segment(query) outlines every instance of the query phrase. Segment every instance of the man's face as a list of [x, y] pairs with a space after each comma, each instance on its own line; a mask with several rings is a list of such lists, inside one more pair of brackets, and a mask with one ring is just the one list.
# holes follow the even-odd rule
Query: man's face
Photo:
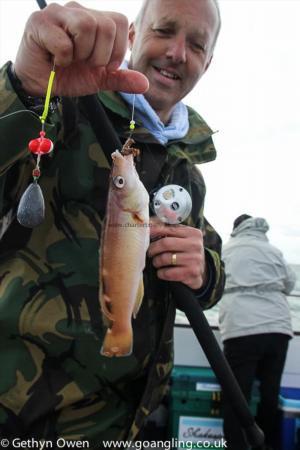
[[150, 86], [148, 91], [145, 95], [148, 101], [164, 122], [168, 121], [174, 105], [191, 91], [208, 67], [212, 56], [212, 48], [218, 25], [218, 17], [216, 7], [212, 0], [151, 0], [142, 19], [136, 26], [131, 24], [129, 38], [132, 49], [129, 68], [140, 71], [147, 76]]

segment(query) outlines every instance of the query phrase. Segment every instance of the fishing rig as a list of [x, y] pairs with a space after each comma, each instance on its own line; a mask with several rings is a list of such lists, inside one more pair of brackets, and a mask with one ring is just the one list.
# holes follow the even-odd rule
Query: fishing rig
[[[239, 421], [241, 427], [250, 446], [254, 447], [258, 447], [262, 445], [264, 441], [264, 435], [262, 431], [255, 422], [254, 418], [251, 413], [248, 404], [218, 343], [203, 312], [203, 311], [192, 290], [182, 283], [176, 282], [169, 283], [177, 307], [185, 313], [201, 347], [225, 394], [230, 401], [233, 409]], [[81, 98], [81, 100], [86, 109], [91, 126], [100, 144], [108, 159], [113, 151], [117, 148], [122, 148], [122, 145], [102, 105], [98, 99], [97, 95], [89, 95]], [[36, 1], [41, 10], [48, 5], [45, 0], [36, 0]], [[184, 204], [189, 201], [187, 200], [182, 200]], [[162, 198], [157, 194], [158, 198]]]

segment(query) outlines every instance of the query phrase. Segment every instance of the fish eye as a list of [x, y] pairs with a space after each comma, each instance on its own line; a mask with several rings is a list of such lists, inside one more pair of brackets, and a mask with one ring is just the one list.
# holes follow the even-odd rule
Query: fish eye
[[113, 178], [113, 182], [116, 187], [120, 189], [124, 187], [125, 185], [125, 179], [121, 176], [117, 176]]

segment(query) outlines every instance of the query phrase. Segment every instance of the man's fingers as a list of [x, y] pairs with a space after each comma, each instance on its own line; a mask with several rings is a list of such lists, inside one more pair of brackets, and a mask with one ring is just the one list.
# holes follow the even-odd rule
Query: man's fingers
[[32, 95], [42, 95], [46, 88], [50, 70], [54, 62], [57, 67], [53, 91], [53, 95], [77, 96], [88, 95], [103, 90], [121, 91], [138, 94], [147, 91], [149, 85], [146, 77], [139, 72], [117, 70], [125, 55], [128, 38], [128, 22], [126, 17], [121, 14], [110, 12], [101, 12], [85, 8], [73, 1], [64, 6], [53, 3], [41, 11], [34, 13], [27, 22], [23, 39], [14, 66], [17, 75], [21, 81], [26, 92]]
[[184, 267], [188, 269], [190, 275], [195, 276], [199, 275], [199, 267], [201, 264], [201, 257], [200, 253], [191, 254], [182, 252], [175, 251], [173, 252], [169, 252], [161, 253], [152, 258], [152, 262], [154, 267], [158, 269], [163, 267], [167, 267], [176, 268], [180, 266], [182, 268]]
[[[69, 32], [73, 34], [79, 31], [78, 38], [80, 46], [84, 47], [82, 39], [88, 40], [93, 38], [90, 33], [90, 30], [95, 31], [95, 35], [93, 48], [88, 55], [88, 63], [95, 67], [102, 66], [107, 66], [107, 70], [116, 70], [121, 64], [124, 58], [127, 49], [128, 41], [128, 19], [124, 15], [114, 12], [103, 12], [85, 8], [75, 2], [69, 2], [66, 6], [70, 7], [70, 10], [78, 9], [80, 12], [79, 30], [75, 21], [73, 27], [70, 20]], [[86, 22], [84, 22], [83, 9], [86, 14]]]
[[158, 278], [165, 281], [172, 281], [181, 282], [188, 286], [192, 289], [199, 289], [203, 284], [205, 280], [204, 281], [204, 276], [198, 274], [198, 277], [196, 278], [191, 277], [188, 272], [179, 267], [180, 268], [163, 268], [158, 270], [157, 273]]
[[178, 268], [172, 267], [168, 267], [166, 268], [162, 268], [158, 270], [157, 269], [157, 274], [158, 278], [162, 280], [169, 281], [183, 282], [183, 283], [188, 285], [191, 281], [192, 279], [189, 274], [187, 270], [183, 270], [183, 268], [179, 267]]
[[[87, 12], [86, 11], [70, 9], [72, 10], [67, 10], [65, 16], [66, 23], [62, 24], [65, 31], [70, 38], [73, 44], [73, 61], [89, 61], [96, 45], [97, 39], [97, 32], [98, 28], [96, 18]], [[110, 55], [110, 50], [108, 47], [107, 51]]]
[[174, 237], [168, 236], [169, 237], [164, 237], [155, 241], [151, 242], [149, 247], [148, 252], [149, 257], [153, 257], [161, 253], [168, 252], [183, 252], [188, 254], [200, 252], [201, 248], [201, 243], [195, 241], [190, 239], [184, 239], [178, 236]]
[[111, 58], [107, 68], [108, 70], [113, 71], [119, 68], [125, 57], [126, 52], [128, 47], [128, 19], [124, 16], [120, 14], [116, 13], [112, 13], [112, 18], [116, 24], [116, 30], [117, 30]]
[[[53, 53], [56, 57], [56, 64], [66, 68], [71, 62], [88, 61], [92, 57], [98, 38], [98, 24], [97, 15], [92, 13], [92, 11], [85, 8], [75, 2], [70, 2], [64, 7], [54, 4], [50, 5], [43, 11], [48, 23], [61, 28], [61, 37], [63, 33], [69, 38], [72, 45], [72, 59], [67, 62], [60, 58], [57, 54], [60, 50], [60, 45], [57, 45], [57, 50]], [[111, 49], [106, 46], [104, 48], [107, 53], [111, 54]], [[112, 24], [113, 32], [113, 40], [114, 42], [115, 24]], [[52, 40], [54, 36], [54, 30], [49, 35]], [[103, 22], [110, 21], [109, 17]], [[49, 46], [53, 47], [49, 39]], [[105, 24], [102, 28], [106, 28]]]
[[165, 237], [150, 243], [150, 245], [148, 249], [148, 256], [150, 257], [154, 257], [163, 253], [170, 252], [179, 252], [183, 250], [183, 244], [181, 239], [172, 238], [168, 237]]
[[185, 279], [185, 275], [182, 271], [182, 268], [174, 268], [169, 267], [167, 268], [162, 268], [158, 270], [157, 269], [157, 274], [158, 278], [159, 278], [166, 281], [182, 281]]
[[[80, 18], [83, 10], [95, 20], [97, 28], [95, 38], [95, 42], [93, 50], [89, 58], [89, 63], [94, 67], [107, 65], [109, 70], [116, 70], [121, 64], [125, 56], [128, 45], [128, 27], [129, 29], [128, 19], [122, 14], [115, 12], [103, 12], [93, 9], [89, 9], [82, 6], [75, 2], [70, 2], [65, 5], [71, 9], [77, 9], [81, 11]], [[86, 39], [88, 39], [88, 32], [86, 35]], [[89, 24], [87, 20], [87, 29]], [[74, 31], [70, 29], [71, 32]]]
[[38, 28], [37, 31], [38, 43], [52, 56], [52, 60], [51, 65], [53, 65], [54, 60], [56, 65], [63, 67], [67, 67], [72, 63], [73, 59], [73, 43], [70, 37], [59, 27], [55, 25], [50, 25], [46, 22], [43, 27]]
[[166, 225], [161, 223], [153, 222], [151, 221], [150, 233], [151, 237], [163, 236], [178, 237], [184, 238], [189, 236], [192, 234], [197, 234], [201, 233], [201, 231], [197, 229], [183, 225], [180, 224], [176, 225]]
[[186, 263], [186, 258], [184, 254], [179, 252], [167, 252], [159, 254], [153, 258], [152, 262], [154, 267], [157, 268], [172, 266], [174, 267], [182, 265]]
[[114, 49], [117, 32], [117, 28], [115, 22], [110, 19], [106, 19], [101, 25], [97, 27], [97, 33], [94, 46], [93, 51], [89, 58], [88, 63], [92, 67], [102, 67], [107, 66], [111, 61], [112, 56]]
[[110, 12], [102, 12], [85, 8], [75, 2], [69, 2], [65, 7], [55, 4], [51, 4], [42, 11], [38, 12], [31, 17], [34, 35], [34, 30], [38, 30], [39, 35], [37, 43], [41, 42], [41, 47], [51, 53], [55, 58], [56, 64], [66, 68], [72, 62], [86, 61], [91, 67], [107, 66], [114, 69], [119, 67], [126, 53], [128, 37], [128, 21], [126, 17], [121, 14]]
[[40, 47], [40, 50], [50, 53], [58, 66], [67, 67], [74, 61], [86, 60], [92, 53], [94, 46], [97, 28], [97, 23], [94, 17], [86, 11], [81, 8], [73, 8], [63, 7], [53, 3], [43, 10], [33, 13], [30, 19], [30, 36], [33, 42]]

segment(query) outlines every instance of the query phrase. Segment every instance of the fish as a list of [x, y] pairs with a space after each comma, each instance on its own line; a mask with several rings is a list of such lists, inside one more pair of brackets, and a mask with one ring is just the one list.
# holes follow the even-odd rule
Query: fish
[[102, 234], [100, 250], [100, 287], [99, 292], [101, 309], [107, 329], [100, 353], [108, 357], [118, 357], [127, 356], [132, 353], [133, 343], [132, 317], [135, 318], [141, 305], [144, 293], [143, 278], [143, 272], [146, 260], [146, 254], [150, 241], [149, 214], [149, 195], [139, 177], [135, 167], [134, 160], [138, 150], [131, 147], [133, 140], [126, 140], [121, 152], [117, 150], [112, 154], [113, 162], [110, 177], [104, 230]]

